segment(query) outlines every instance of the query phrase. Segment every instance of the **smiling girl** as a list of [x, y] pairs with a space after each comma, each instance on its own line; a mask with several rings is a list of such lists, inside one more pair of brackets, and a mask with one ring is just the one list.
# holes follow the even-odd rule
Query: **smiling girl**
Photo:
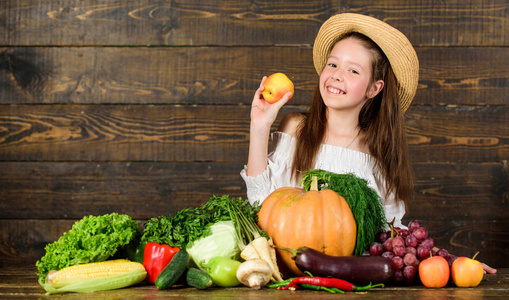
[[[249, 156], [247, 166], [240, 172], [247, 185], [248, 200], [252, 203], [261, 202], [275, 189], [287, 186], [299, 186], [300, 172], [312, 169], [321, 169], [336, 173], [351, 173], [368, 181], [368, 185], [376, 191], [383, 201], [387, 220], [395, 219], [395, 226], [401, 226], [401, 220], [405, 212], [404, 201], [413, 195], [412, 177], [403, 125], [403, 113], [408, 107], [416, 91], [418, 78], [418, 60], [414, 49], [406, 37], [396, 29], [377, 19], [357, 14], [339, 14], [324, 23], [317, 36], [313, 50], [315, 68], [321, 76], [308, 112], [291, 114], [284, 117], [277, 131], [272, 134], [275, 150], [268, 154], [268, 143], [271, 127], [281, 107], [288, 101], [290, 94], [285, 95], [282, 100], [273, 104], [266, 103], [262, 96], [264, 78], [253, 99], [251, 115]], [[378, 44], [374, 39], [378, 37]]]
[[[250, 203], [261, 202], [273, 191], [281, 187], [298, 187], [302, 171], [321, 169], [339, 174], [350, 173], [366, 180], [382, 199], [387, 220], [395, 220], [394, 226], [403, 227], [401, 220], [405, 213], [405, 201], [413, 197], [413, 180], [402, 116], [409, 106], [417, 90], [419, 63], [415, 50], [405, 35], [393, 27], [375, 18], [357, 14], [346, 13], [333, 16], [324, 23], [317, 35], [313, 49], [314, 66], [320, 78], [308, 112], [289, 114], [283, 118], [276, 132], [270, 134], [270, 129], [280, 109], [290, 98], [290, 92], [273, 105], [265, 101], [262, 96], [264, 77], [254, 97], [251, 110], [250, 139], [248, 163], [240, 173], [247, 185], [247, 195]], [[269, 135], [273, 139], [274, 150], [268, 154]], [[495, 269], [483, 264], [485, 271], [495, 273]]]

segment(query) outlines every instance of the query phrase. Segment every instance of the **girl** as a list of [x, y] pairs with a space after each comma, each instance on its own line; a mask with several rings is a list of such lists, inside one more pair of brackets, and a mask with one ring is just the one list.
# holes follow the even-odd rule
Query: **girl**
[[[395, 226], [400, 226], [405, 210], [404, 202], [400, 200], [409, 198], [413, 189], [411, 172], [404, 135], [402, 114], [415, 94], [418, 78], [418, 62], [416, 52], [403, 34], [377, 19], [355, 14], [341, 14], [333, 17], [324, 23], [317, 36], [313, 50], [315, 67], [320, 77], [308, 114], [292, 114], [285, 116], [273, 136], [275, 151], [268, 156], [268, 140], [271, 126], [279, 110], [288, 100], [290, 95], [285, 95], [282, 100], [271, 105], [262, 99], [264, 77], [254, 96], [251, 113], [250, 142], [248, 164], [240, 174], [246, 182], [249, 200], [262, 202], [272, 191], [280, 187], [300, 185], [299, 171], [317, 168], [337, 173], [352, 173], [367, 180], [370, 187], [374, 189], [384, 201], [387, 221], [395, 218]], [[382, 32], [394, 35], [395, 41], [385, 41], [386, 51], [396, 52], [396, 49], [403, 49], [403, 54], [393, 55], [393, 61], [389, 60], [381, 47], [367, 37], [366, 33], [376, 36]], [[398, 72], [406, 76], [398, 81], [391, 66], [396, 66]]]
[[369, 186], [374, 189], [383, 200], [387, 220], [395, 220], [394, 226], [402, 226], [401, 220], [405, 212], [404, 200], [412, 197], [413, 181], [403, 124], [403, 115], [413, 98], [417, 89], [419, 65], [416, 53], [410, 42], [400, 31], [377, 19], [357, 14], [340, 14], [332, 17], [323, 24], [316, 38], [313, 49], [313, 59], [316, 70], [320, 77], [309, 111], [305, 114], [298, 113], [286, 115], [272, 137], [275, 150], [268, 154], [268, 143], [271, 127], [280, 109], [290, 99], [290, 93], [274, 104], [264, 101], [262, 96], [264, 77], [253, 99], [251, 114], [249, 156], [247, 166], [240, 172], [247, 185], [247, 195], [250, 203], [261, 202], [274, 190], [281, 187], [299, 186], [300, 179], [299, 172], [311, 169], [322, 169], [336, 173], [350, 173], [367, 180]]

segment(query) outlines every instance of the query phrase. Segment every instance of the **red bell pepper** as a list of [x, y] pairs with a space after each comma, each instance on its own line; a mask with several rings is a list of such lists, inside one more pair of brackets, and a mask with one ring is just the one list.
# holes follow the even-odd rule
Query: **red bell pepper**
[[156, 243], [150, 242], [145, 245], [143, 264], [147, 272], [147, 280], [150, 284], [154, 284], [157, 277], [168, 263], [170, 262], [173, 257], [180, 249], [177, 247], [172, 247], [168, 245], [163, 245]]

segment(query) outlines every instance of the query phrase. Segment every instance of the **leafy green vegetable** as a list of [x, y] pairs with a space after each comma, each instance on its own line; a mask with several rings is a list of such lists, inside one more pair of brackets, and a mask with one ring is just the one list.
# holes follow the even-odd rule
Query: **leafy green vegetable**
[[230, 216], [233, 221], [235, 228], [235, 233], [239, 249], [242, 251], [249, 244], [254, 240], [262, 235], [268, 238], [265, 232], [258, 227], [256, 222], [251, 219], [246, 217], [233, 201], [228, 201], [228, 205]]
[[[220, 196], [212, 196], [207, 203], [200, 207], [196, 208], [186, 208], [176, 212], [174, 216], [169, 215], [153, 218], [144, 224], [144, 229], [141, 240], [142, 245], [148, 242], [155, 242], [185, 249], [192, 245], [192, 242], [201, 237], [205, 237], [211, 234], [210, 228], [209, 224], [213, 224], [218, 222], [231, 220], [228, 205], [229, 195]], [[237, 201], [233, 201], [238, 208], [250, 219], [257, 223], [258, 219], [257, 214], [260, 209], [258, 204], [251, 206], [247, 200], [238, 199]]]
[[87, 216], [75, 223], [70, 230], [62, 235], [57, 241], [47, 245], [45, 248], [46, 253], [37, 263], [39, 281], [45, 283], [47, 273], [52, 270], [59, 270], [65, 267], [79, 264], [104, 261], [129, 244], [139, 239], [141, 231], [140, 225], [129, 216], [114, 213], [101, 216]]
[[344, 198], [350, 207], [357, 225], [357, 237], [354, 255], [360, 255], [367, 250], [370, 244], [375, 241], [376, 235], [383, 230], [386, 223], [386, 219], [383, 204], [378, 194], [367, 185], [367, 181], [357, 177], [353, 174], [338, 174], [318, 169], [314, 169], [304, 173], [302, 181], [304, 184], [304, 190], [309, 191], [312, 176], [317, 176], [319, 188], [327, 188], [333, 190]]
[[220, 221], [216, 223], [210, 224], [210, 235], [195, 240], [187, 245], [187, 251], [197, 267], [206, 272], [206, 267], [203, 265], [208, 263], [211, 258], [218, 257], [223, 257], [230, 258], [235, 260], [240, 258], [240, 250], [237, 243], [233, 221], [229, 220], [230, 221]]

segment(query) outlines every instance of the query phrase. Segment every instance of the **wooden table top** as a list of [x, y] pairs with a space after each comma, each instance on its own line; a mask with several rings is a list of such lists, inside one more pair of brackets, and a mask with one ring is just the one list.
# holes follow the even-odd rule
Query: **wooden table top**
[[144, 285], [115, 290], [91, 293], [73, 294], [75, 293], [59, 294], [51, 296], [46, 295], [45, 290], [38, 284], [35, 265], [23, 268], [8, 267], [0, 269], [0, 299], [56, 298], [91, 299], [150, 299], [165, 298], [188, 299], [229, 299], [236, 298], [243, 299], [254, 298], [291, 299], [329, 299], [333, 297], [341, 297], [341, 299], [348, 299], [361, 297], [368, 298], [394, 298], [407, 299], [407, 297], [448, 299], [446, 298], [465, 299], [492, 298], [497, 299], [507, 299], [509, 288], [509, 269], [499, 269], [497, 274], [486, 275], [484, 279], [478, 287], [472, 288], [456, 288], [453, 283], [441, 289], [430, 289], [423, 286], [416, 286], [401, 287], [391, 286], [373, 289], [365, 292], [348, 292], [344, 294], [332, 294], [322, 291], [300, 290], [295, 291], [271, 289], [252, 290], [246, 287], [226, 288], [210, 288], [205, 290], [183, 287], [178, 287], [161, 291], [154, 286]]

